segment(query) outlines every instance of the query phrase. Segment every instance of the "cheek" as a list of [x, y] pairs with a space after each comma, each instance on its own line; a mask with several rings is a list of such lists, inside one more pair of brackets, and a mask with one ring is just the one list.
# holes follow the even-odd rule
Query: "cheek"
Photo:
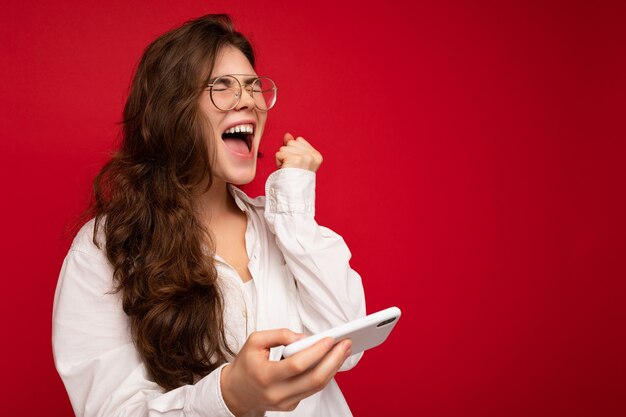
[[207, 121], [207, 131], [211, 135], [206, 139], [215, 142], [221, 141], [220, 122], [222, 121], [215, 117], [210, 117], [206, 119]]
[[219, 131], [219, 126], [224, 117], [223, 113], [216, 110], [211, 104], [206, 102], [204, 99], [201, 105], [200, 104], [200, 109], [208, 126], [211, 131]]

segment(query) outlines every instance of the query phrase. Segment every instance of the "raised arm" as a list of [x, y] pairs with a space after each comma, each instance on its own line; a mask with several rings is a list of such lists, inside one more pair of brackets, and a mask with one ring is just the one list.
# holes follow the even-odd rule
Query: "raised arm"
[[[299, 311], [305, 329], [313, 334], [358, 318], [365, 315], [365, 299], [361, 278], [349, 265], [351, 254], [342, 237], [327, 228], [318, 225], [315, 220], [315, 172], [322, 158], [316, 159], [316, 151], [302, 138], [294, 139], [285, 136], [285, 144], [277, 154], [277, 164], [281, 168], [269, 176], [266, 185], [266, 198], [265, 217], [289, 268], [296, 281], [300, 300]], [[360, 356], [356, 355], [346, 362], [342, 370], [348, 369], [355, 364]]]

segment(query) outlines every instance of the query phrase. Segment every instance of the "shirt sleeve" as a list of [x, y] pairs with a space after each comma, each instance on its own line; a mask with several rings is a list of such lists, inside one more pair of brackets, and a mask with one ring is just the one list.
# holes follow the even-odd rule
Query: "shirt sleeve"
[[[138, 417], [142, 416], [157, 417], [185, 416], [190, 417], [234, 417], [224, 403], [220, 388], [221, 366], [194, 385], [187, 385], [165, 393], [164, 389], [151, 380], [130, 336], [129, 321], [122, 309], [120, 294], [112, 292], [112, 268], [102, 253], [92, 244], [93, 250], [85, 250], [75, 243], [67, 256], [62, 267], [54, 299], [52, 341], [56, 367], [64, 383], [75, 413], [79, 417]], [[89, 240], [83, 237], [83, 243]]]
[[[315, 220], [315, 172], [296, 168], [284, 168], [276, 171], [268, 177], [266, 185], [266, 196], [265, 217], [288, 266], [296, 281], [300, 301], [298, 308], [304, 328], [310, 333], [314, 334], [359, 318], [365, 316], [365, 298], [361, 278], [349, 265], [351, 254], [342, 237], [327, 228], [318, 225]], [[340, 370], [346, 370], [354, 367], [363, 354], [356, 354], [347, 359]]]

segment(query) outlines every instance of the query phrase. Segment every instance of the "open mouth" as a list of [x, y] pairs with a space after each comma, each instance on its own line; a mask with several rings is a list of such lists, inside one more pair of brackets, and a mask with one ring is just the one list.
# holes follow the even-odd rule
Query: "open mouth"
[[222, 138], [225, 144], [228, 148], [236, 153], [243, 154], [248, 154], [252, 150], [252, 146], [254, 130], [254, 124], [241, 124], [239, 125], [233, 126], [225, 130], [222, 134]]

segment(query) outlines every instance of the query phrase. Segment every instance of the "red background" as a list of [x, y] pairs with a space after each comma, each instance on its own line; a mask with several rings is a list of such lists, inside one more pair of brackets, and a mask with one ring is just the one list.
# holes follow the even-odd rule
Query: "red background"
[[405, 415], [428, 416], [626, 416], [626, 224], [624, 99], [626, 95], [625, 10], [623, 2], [423, 2], [316, 2], [306, 5], [292, 1], [158, 1], [143, 2], [14, 2], [4, 5], [0, 18], [1, 213], [3, 282], [1, 355], [3, 415], [71, 416], [69, 401], [53, 364], [50, 344], [52, 299], [59, 269], [72, 237], [63, 233], [86, 205], [90, 182], [115, 145], [122, 108], [132, 73], [144, 47], [156, 36], [190, 18], [213, 12], [228, 12], [258, 49], [258, 72], [272, 76], [280, 86], [278, 107], [271, 111], [258, 178], [247, 190], [258, 195], [267, 176], [274, 168], [273, 155], [285, 130], [310, 139], [326, 157], [318, 178], [318, 221], [342, 234], [353, 251], [353, 266], [363, 276], [369, 313], [394, 304], [402, 308], [404, 316], [386, 344], [367, 353], [358, 367], [338, 378], [355, 416]]

